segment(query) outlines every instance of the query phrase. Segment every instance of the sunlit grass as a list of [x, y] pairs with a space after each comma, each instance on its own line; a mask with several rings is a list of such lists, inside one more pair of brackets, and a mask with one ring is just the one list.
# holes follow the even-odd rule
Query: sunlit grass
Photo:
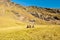
[[8, 31], [0, 31], [0, 40], [60, 40], [60, 27], [57, 25], [48, 25], [50, 26], [46, 25], [42, 25], [38, 27], [36, 25], [36, 28], [26, 28], [21, 30], [19, 29], [20, 30], [16, 29], [10, 31], [6, 30]]

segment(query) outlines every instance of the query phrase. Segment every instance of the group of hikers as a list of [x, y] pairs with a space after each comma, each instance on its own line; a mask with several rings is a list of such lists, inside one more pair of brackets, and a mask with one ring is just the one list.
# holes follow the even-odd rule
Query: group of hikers
[[35, 20], [29, 20], [29, 22], [27, 26], [27, 28], [34, 28]]

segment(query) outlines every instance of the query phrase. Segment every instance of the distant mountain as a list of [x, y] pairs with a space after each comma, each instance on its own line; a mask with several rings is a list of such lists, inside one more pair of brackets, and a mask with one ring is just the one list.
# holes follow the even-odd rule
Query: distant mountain
[[40, 24], [38, 25], [45, 24], [47, 25], [50, 24], [48, 25], [52, 24], [53, 26], [53, 24], [60, 25], [60, 9], [55, 9], [49, 8], [45, 8], [33, 6], [25, 7], [20, 5], [13, 2], [10, 2], [10, 0], [5, 0], [7, 1], [4, 0], [2, 1], [0, 1], [0, 26], [16, 26], [21, 24], [25, 24], [30, 22], [30, 20], [35, 20], [35, 24]]

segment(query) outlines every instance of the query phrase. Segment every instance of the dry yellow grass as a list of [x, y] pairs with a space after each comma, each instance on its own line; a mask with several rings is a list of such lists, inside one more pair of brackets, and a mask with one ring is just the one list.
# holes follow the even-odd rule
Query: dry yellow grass
[[[42, 12], [43, 11], [43, 14], [47, 15], [51, 15], [60, 17], [60, 15], [56, 14], [51, 14], [43, 10], [41, 11], [39, 9], [39, 11], [35, 9], [29, 10], [27, 11], [27, 10], [24, 9], [24, 7], [19, 7], [21, 6], [14, 4], [16, 3], [6, 2], [8, 3], [4, 3], [0, 4], [0, 40], [60, 40], [60, 25], [47, 25], [52, 23], [53, 22], [49, 23], [47, 22], [34, 16], [30, 14], [29, 13], [28, 11], [29, 11], [32, 12], [30, 11], [35, 11]], [[26, 28], [26, 27], [28, 23], [29, 22], [25, 22], [31, 19], [33, 19], [37, 22], [35, 22], [36, 24], [34, 28]], [[24, 17], [23, 21], [19, 20], [20, 19], [21, 19], [19, 16], [23, 16]], [[40, 25], [41, 24], [48, 24], [46, 25]], [[17, 16], [18, 13], [20, 15], [18, 16]], [[38, 23], [39, 25], [37, 25]]]
[[[2, 28], [0, 28], [0, 40], [60, 40], [60, 25], [40, 25], [42, 26], [36, 25], [35, 28], [23, 28], [27, 26], [24, 25], [24, 26], [20, 26], [15, 28], [16, 27], [14, 27], [10, 29], [10, 27], [6, 28], [3, 28], [6, 30], [2, 30]], [[38, 26], [38, 27], [37, 28], [37, 26]], [[22, 28], [21, 29], [21, 27], [22, 27]]]

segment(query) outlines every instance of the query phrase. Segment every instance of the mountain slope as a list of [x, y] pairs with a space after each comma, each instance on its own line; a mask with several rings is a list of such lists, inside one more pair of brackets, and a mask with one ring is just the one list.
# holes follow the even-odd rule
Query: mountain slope
[[47, 22], [53, 24], [60, 24], [60, 10], [58, 9], [46, 8], [40, 8], [42, 7], [39, 8], [34, 6], [30, 6], [28, 7], [27, 8], [27, 12], [28, 12], [34, 16]]
[[7, 26], [5, 27], [12, 26], [17, 26], [21, 24], [27, 24], [25, 25], [29, 24], [30, 21], [28, 20], [35, 20], [35, 24], [40, 24], [38, 25], [44, 24], [48, 24], [46, 25], [50, 24], [48, 25], [53, 24], [60, 24], [60, 10], [57, 9], [57, 12], [56, 14], [56, 11], [53, 10], [56, 10], [56, 9], [43, 8], [33, 7], [35, 6], [25, 7], [18, 4], [13, 3], [13, 2], [8, 1], [4, 1], [0, 3], [0, 26], [2, 27]]

